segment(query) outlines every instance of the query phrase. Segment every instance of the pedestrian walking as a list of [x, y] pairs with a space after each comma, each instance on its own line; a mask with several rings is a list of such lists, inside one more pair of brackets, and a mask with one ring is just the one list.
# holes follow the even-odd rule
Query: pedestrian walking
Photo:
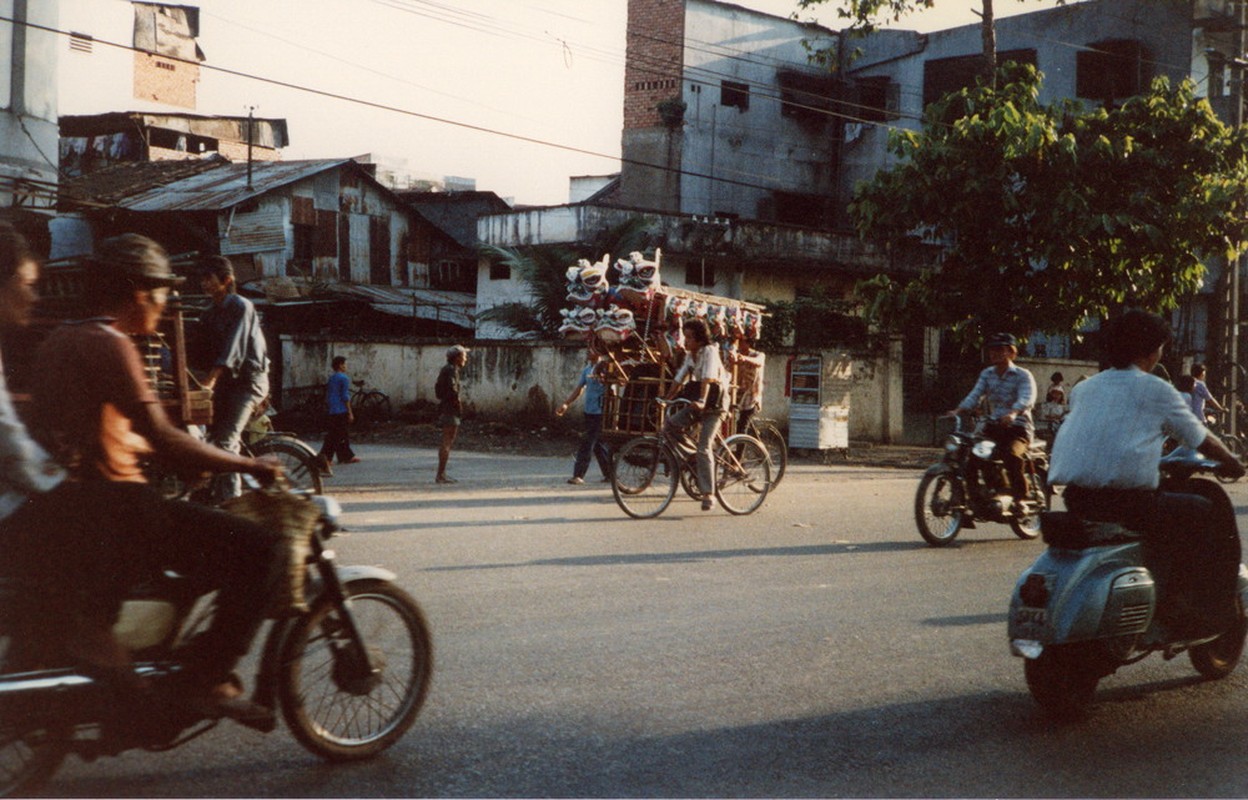
[[446, 353], [447, 364], [441, 369], [435, 385], [435, 395], [439, 402], [439, 418], [442, 429], [442, 441], [439, 449], [436, 482], [442, 484], [456, 483], [456, 480], [445, 474], [451, 450], [461, 423], [463, 415], [460, 378], [462, 367], [467, 364], [469, 349], [458, 344], [449, 348]]
[[350, 379], [346, 371], [347, 359], [343, 356], [335, 356], [331, 363], [333, 371], [326, 384], [327, 432], [318, 457], [323, 472], [332, 476], [330, 464], [336, 457], [339, 464], [359, 463], [360, 459], [351, 448], [349, 438], [349, 428], [354, 419], [353, 411], [350, 400]]
[[568, 480], [568, 484], [583, 484], [592, 454], [596, 459], [605, 482], [611, 479], [611, 454], [605, 443], [601, 440], [604, 386], [597, 373], [600, 354], [591, 345], [587, 354], [587, 364], [582, 370], [577, 385], [568, 397], [556, 410], [556, 415], [562, 417], [579, 397], [584, 393], [584, 435], [574, 461], [573, 476]]

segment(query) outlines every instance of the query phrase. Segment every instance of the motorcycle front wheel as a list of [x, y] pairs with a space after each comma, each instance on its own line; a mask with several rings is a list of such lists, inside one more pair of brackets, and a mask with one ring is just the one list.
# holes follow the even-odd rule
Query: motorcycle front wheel
[[[344, 615], [344, 609], [331, 598], [321, 597], [307, 614], [296, 621], [282, 649], [278, 694], [283, 717], [295, 738], [312, 753], [331, 761], [349, 761], [370, 758], [390, 747], [412, 726], [426, 698], [433, 669], [431, 638], [423, 614], [412, 597], [389, 582], [372, 579], [351, 580], [344, 588], [350, 599], [350, 622]], [[353, 623], [365, 645], [371, 670], [365, 668], [348, 627]]]
[[915, 519], [920, 534], [929, 545], [940, 547], [952, 543], [961, 529], [964, 512], [961, 487], [955, 474], [950, 471], [924, 474], [917, 491], [915, 502]]
[[1216, 639], [1201, 645], [1196, 645], [1189, 650], [1189, 658], [1194, 668], [1204, 677], [1210, 679], [1223, 679], [1234, 671], [1242, 655], [1245, 644], [1245, 638], [1248, 633], [1248, 618], [1241, 604], [1236, 621], [1231, 628]]
[[1023, 517], [1010, 517], [1009, 525], [1016, 536], [1021, 539], [1030, 540], [1037, 538], [1041, 532], [1041, 521], [1040, 512], [1049, 510], [1051, 503], [1051, 492], [1048, 488], [1045, 472], [1038, 470], [1031, 474], [1027, 475], [1029, 489], [1027, 497], [1035, 511]]

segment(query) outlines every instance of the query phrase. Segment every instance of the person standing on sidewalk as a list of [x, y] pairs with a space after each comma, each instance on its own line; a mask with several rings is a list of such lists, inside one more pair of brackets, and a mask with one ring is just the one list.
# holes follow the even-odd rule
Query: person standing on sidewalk
[[584, 392], [584, 426], [585, 434], [575, 458], [573, 476], [568, 480], [568, 484], [583, 484], [589, 465], [591, 454], [595, 456], [605, 482], [610, 480], [611, 470], [611, 454], [605, 443], [601, 441], [603, 402], [605, 387], [595, 372], [601, 354], [592, 346], [588, 350], [588, 362], [581, 372], [579, 382], [569, 396], [556, 410], [556, 415], [562, 417], [579, 396]]
[[[201, 289], [212, 298], [212, 304], [200, 320], [210, 361], [209, 374], [203, 385], [212, 391], [213, 419], [208, 431], [208, 442], [234, 454], [239, 454], [242, 434], [248, 422], [269, 393], [267, 342], [260, 326], [259, 314], [251, 302], [237, 294], [234, 268], [227, 257], [216, 255], [206, 257], [199, 265]], [[220, 501], [241, 495], [241, 477], [233, 473], [220, 476], [213, 485], [214, 500]]]
[[318, 456], [323, 473], [331, 474], [330, 463], [336, 457], [339, 464], [357, 463], [361, 460], [352, 450], [349, 439], [349, 427], [354, 418], [350, 400], [350, 379], [346, 372], [347, 359], [343, 356], [335, 356], [331, 363], [333, 371], [327, 382], [326, 388], [327, 420], [327, 433]]
[[442, 441], [439, 449], [436, 482], [442, 484], [456, 483], [455, 479], [449, 477], [446, 473], [447, 462], [462, 419], [462, 406], [460, 376], [462, 368], [467, 362], [469, 350], [458, 344], [449, 348], [446, 353], [447, 364], [441, 369], [435, 385], [435, 395], [439, 402], [439, 416], [442, 429]]

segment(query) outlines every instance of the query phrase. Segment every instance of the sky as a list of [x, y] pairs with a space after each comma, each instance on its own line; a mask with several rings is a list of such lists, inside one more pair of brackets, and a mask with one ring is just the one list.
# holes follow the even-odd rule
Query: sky
[[[351, 157], [366, 154], [394, 163], [417, 178], [474, 178], [476, 187], [529, 206], [567, 203], [570, 177], [618, 172], [622, 118], [626, 0], [198, 0], [174, 0], [201, 8], [199, 42], [206, 58], [199, 88], [197, 113], [285, 118], [291, 142], [282, 154], [285, 159]], [[130, 53], [97, 45], [90, 57], [59, 48], [60, 114], [159, 109], [130, 98]], [[60, 0], [60, 28], [128, 44], [132, 19], [129, 0]], [[934, 9], [904, 17], [899, 27], [926, 31], [977, 22], [979, 0], [937, 0]], [[736, 0], [735, 4], [783, 17], [797, 11], [796, 0]], [[1056, 0], [996, 0], [997, 17], [1052, 7]], [[829, 1], [817, 14], [798, 12], [831, 28], [845, 27]]]

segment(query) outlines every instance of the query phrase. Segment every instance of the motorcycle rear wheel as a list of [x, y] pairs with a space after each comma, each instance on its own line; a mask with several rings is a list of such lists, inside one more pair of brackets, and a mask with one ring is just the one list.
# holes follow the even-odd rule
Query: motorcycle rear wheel
[[1244, 608], [1240, 604], [1236, 621], [1229, 630], [1210, 642], [1192, 647], [1188, 654], [1193, 667], [1205, 678], [1215, 680], [1225, 678], [1234, 671], [1243, 653], [1246, 635], [1248, 635], [1248, 620]]
[[1044, 649], [1039, 658], [1024, 660], [1024, 674], [1031, 695], [1044, 712], [1055, 719], [1067, 721], [1080, 719], [1086, 715], [1092, 703], [1096, 688], [1102, 675], [1091, 648], [1083, 645], [1052, 645]]
[[929, 545], [937, 547], [946, 546], [953, 542], [961, 528], [964, 514], [962, 493], [959, 483], [952, 472], [938, 472], [924, 475], [917, 490], [915, 502], [915, 519], [920, 534]]
[[279, 682], [279, 698], [282, 715], [295, 738], [309, 751], [329, 761], [353, 761], [374, 757], [395, 743], [413, 724], [427, 696], [433, 669], [432, 643], [422, 611], [411, 596], [389, 582], [372, 579], [351, 580], [344, 588], [351, 600], [351, 617], [368, 649], [374, 672], [362, 673], [353, 662], [354, 649], [340, 605], [323, 596], [308, 613], [297, 620], [283, 646]]
[[[29, 698], [0, 699], [0, 798], [31, 796], [50, 779], [69, 752], [71, 730], [68, 725], [44, 722], [30, 712]], [[0, 636], [0, 676], [20, 670], [20, 666], [12, 663], [10, 652], [12, 641], [8, 636]]]

